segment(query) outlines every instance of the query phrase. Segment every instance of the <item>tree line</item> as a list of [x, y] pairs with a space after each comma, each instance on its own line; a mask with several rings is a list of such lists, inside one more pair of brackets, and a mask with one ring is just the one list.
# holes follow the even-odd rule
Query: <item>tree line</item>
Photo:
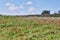
[[60, 11], [58, 11], [58, 13], [55, 12], [51, 14], [50, 11], [51, 10], [44, 10], [41, 14], [41, 16], [52, 17], [60, 17]]
[[[50, 14], [50, 10], [44, 10], [41, 14], [41, 15], [45, 15]], [[51, 14], [60, 14], [60, 12], [59, 10], [58, 13], [55, 12]]]

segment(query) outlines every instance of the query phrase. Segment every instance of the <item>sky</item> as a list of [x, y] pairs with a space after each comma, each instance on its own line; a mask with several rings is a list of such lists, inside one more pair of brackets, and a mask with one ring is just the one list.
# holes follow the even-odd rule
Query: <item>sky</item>
[[0, 0], [0, 14], [5, 15], [26, 15], [33, 14], [31, 15], [36, 14], [42, 14], [40, 13], [44, 10], [50, 10], [52, 15], [53, 13], [58, 11], [59, 9], [60, 11], [60, 0]]

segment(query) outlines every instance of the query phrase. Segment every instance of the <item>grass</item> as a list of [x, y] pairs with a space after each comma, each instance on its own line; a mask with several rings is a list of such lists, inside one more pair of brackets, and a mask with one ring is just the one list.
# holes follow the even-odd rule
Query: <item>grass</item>
[[60, 19], [55, 17], [16, 17], [4, 16], [0, 16], [0, 40], [60, 40]]

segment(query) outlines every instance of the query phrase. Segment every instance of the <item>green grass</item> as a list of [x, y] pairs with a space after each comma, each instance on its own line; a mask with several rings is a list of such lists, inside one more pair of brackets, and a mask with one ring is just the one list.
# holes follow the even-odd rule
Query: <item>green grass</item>
[[[59, 21], [60, 19], [55, 18], [55, 17], [51, 18], [48, 20], [48, 17], [44, 18], [44, 17], [10, 17], [10, 16], [0, 16], [0, 40], [60, 40], [60, 25], [59, 24], [60, 24], [60, 21]], [[54, 19], [53, 21], [52, 19]], [[52, 20], [52, 21], [51, 20]]]

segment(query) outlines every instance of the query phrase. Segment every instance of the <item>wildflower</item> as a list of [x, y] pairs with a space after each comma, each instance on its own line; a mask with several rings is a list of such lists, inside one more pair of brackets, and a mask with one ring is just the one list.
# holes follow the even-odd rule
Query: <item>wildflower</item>
[[53, 35], [54, 33], [55, 32], [51, 32], [49, 33]]

